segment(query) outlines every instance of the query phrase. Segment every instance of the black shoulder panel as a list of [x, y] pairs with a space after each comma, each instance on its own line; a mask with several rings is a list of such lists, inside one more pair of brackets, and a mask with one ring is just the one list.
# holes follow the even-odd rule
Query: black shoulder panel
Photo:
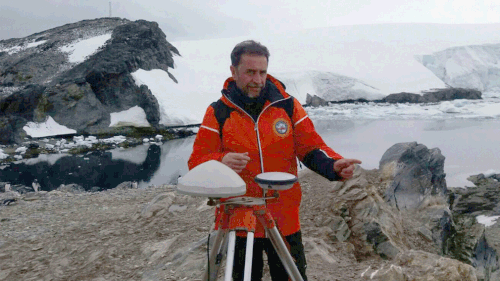
[[219, 126], [219, 134], [222, 140], [222, 133], [224, 124], [226, 120], [230, 116], [231, 112], [235, 109], [228, 106], [221, 100], [216, 101], [218, 102], [214, 102], [210, 105], [213, 107], [215, 116], [218, 122]]
[[286, 99], [275, 104], [274, 106], [278, 108], [283, 108], [289, 117], [292, 124], [293, 126], [293, 119], [292, 119], [294, 111], [294, 99], [295, 98], [291, 97], [287, 99]]

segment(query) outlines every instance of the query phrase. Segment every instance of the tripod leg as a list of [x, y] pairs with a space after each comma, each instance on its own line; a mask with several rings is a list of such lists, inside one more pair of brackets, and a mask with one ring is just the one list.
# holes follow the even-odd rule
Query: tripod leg
[[235, 249], [236, 235], [236, 231], [230, 231], [229, 234], [228, 246], [227, 255], [226, 265], [225, 276], [224, 281], [231, 281], [232, 279], [232, 272], [234, 263]]
[[247, 234], [246, 253], [245, 258], [244, 277], [244, 281], [251, 281], [252, 267], [253, 255], [254, 237], [254, 233], [252, 232], [248, 232]]
[[282, 263], [289, 275], [292, 281], [304, 281], [292, 258], [283, 240], [276, 227], [268, 228], [268, 237], [273, 245]]
[[210, 253], [209, 260], [209, 266], [205, 272], [202, 280], [207, 281], [216, 281], [219, 269], [225, 249], [223, 243], [227, 237], [227, 230], [219, 229], [216, 236], [213, 247]]

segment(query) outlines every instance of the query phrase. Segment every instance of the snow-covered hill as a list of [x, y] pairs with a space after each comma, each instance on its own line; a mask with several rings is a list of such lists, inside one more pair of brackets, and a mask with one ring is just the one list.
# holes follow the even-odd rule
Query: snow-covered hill
[[419, 61], [449, 86], [477, 89], [481, 91], [496, 92], [500, 91], [500, 44], [486, 44], [484, 45], [475, 45], [455, 47], [436, 52], [430, 55], [423, 55], [415, 57]]
[[307, 94], [319, 96], [328, 101], [338, 101], [350, 99], [354, 96], [358, 98], [363, 98], [369, 100], [381, 99], [385, 96], [381, 91], [359, 80], [353, 78], [324, 71], [316, 71], [311, 70], [307, 71], [286, 73], [279, 73], [276, 77], [285, 84], [287, 88], [287, 92], [295, 97], [304, 104], [306, 100]]
[[220, 91], [225, 80], [229, 77], [230, 53], [233, 47], [243, 40], [254, 39], [266, 45], [270, 51], [269, 73], [283, 81], [289, 92], [304, 104], [307, 93], [332, 100], [355, 99], [359, 98], [376, 99], [392, 93], [405, 92], [417, 93], [434, 88], [443, 88], [447, 85], [437, 76], [416, 59], [416, 55], [432, 53], [457, 46], [500, 43], [500, 24], [473, 25], [409, 24], [383, 24], [373, 25], [342, 26], [304, 30], [275, 34], [262, 34], [258, 36], [172, 42], [183, 56], [174, 58], [175, 67], [171, 72], [179, 83], [160, 78], [160, 74], [153, 72], [137, 72], [133, 75], [137, 80], [156, 82], [147, 84], [157, 98], [165, 100], [158, 103], [168, 104], [170, 114], [179, 114], [184, 116], [168, 117], [163, 120], [201, 120], [207, 106], [220, 97]]

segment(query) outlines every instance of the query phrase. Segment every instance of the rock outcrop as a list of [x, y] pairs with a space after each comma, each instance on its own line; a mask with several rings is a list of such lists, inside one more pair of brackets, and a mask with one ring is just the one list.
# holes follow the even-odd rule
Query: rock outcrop
[[[169, 43], [157, 23], [141, 20], [133, 22], [117, 18], [104, 18], [78, 22], [31, 35], [25, 38], [0, 41], [0, 47], [5, 51], [0, 57], [0, 143], [19, 143], [27, 136], [23, 128], [29, 122], [44, 122], [50, 117], [58, 123], [74, 130], [79, 134], [95, 134], [112, 135], [124, 129], [110, 127], [110, 113], [124, 111], [138, 105], [144, 112], [151, 127], [159, 127], [160, 113], [158, 102], [146, 85], [138, 86], [130, 74], [140, 68], [145, 70], [160, 69], [166, 71], [174, 67], [173, 56], [179, 54], [176, 48]], [[84, 58], [75, 58], [70, 48], [83, 40], [98, 40], [106, 41], [98, 50]], [[175, 77], [169, 73], [170, 78], [175, 82]]]
[[411, 93], [399, 93], [391, 94], [387, 96], [380, 100], [380, 102], [395, 103], [432, 103], [444, 101], [449, 101], [459, 99], [468, 99], [472, 100], [481, 99], [482, 94], [479, 90], [462, 88], [448, 88], [444, 89], [436, 89], [429, 91], [424, 92], [423, 95]]
[[328, 102], [321, 98], [316, 95], [312, 96], [308, 93], [306, 99], [306, 105], [309, 106], [317, 107], [320, 106], [324, 106], [328, 105]]
[[399, 254], [395, 259], [395, 263], [383, 267], [379, 269], [368, 268], [363, 274], [366, 280], [387, 280], [398, 281], [415, 280], [424, 281], [428, 280], [443, 281], [478, 281], [474, 267], [453, 259], [448, 258], [422, 251], [411, 250]]
[[447, 191], [444, 169], [444, 162], [445, 158], [437, 147], [429, 150], [425, 145], [412, 142], [395, 144], [385, 152], [379, 164], [379, 169], [384, 173], [393, 173], [394, 179], [387, 188], [385, 196], [386, 200], [392, 205], [399, 209], [413, 209], [418, 207], [424, 200], [430, 196], [440, 196], [444, 197]]
[[500, 225], [496, 223], [486, 226], [476, 223], [481, 218], [495, 220], [500, 217], [500, 198], [499, 196], [500, 184], [497, 179], [498, 174], [494, 174], [487, 177], [483, 174], [470, 176], [468, 179], [475, 185], [467, 188], [454, 188], [450, 194], [450, 207], [452, 210], [457, 232], [453, 241], [452, 250], [450, 253], [453, 257], [463, 261], [468, 261], [478, 269], [478, 277], [487, 280], [500, 280], [500, 265], [498, 261], [498, 253], [500, 253]]
[[306, 101], [306, 106], [324, 106], [330, 103], [336, 104], [353, 103], [369, 103], [367, 102], [378, 103], [435, 103], [444, 101], [448, 101], [460, 99], [466, 99], [473, 100], [482, 99], [482, 94], [480, 90], [465, 88], [447, 88], [443, 89], [434, 89], [429, 91], [425, 91], [423, 94], [409, 93], [406, 92], [390, 94], [381, 99], [375, 99], [369, 100], [362, 98], [355, 99], [335, 100], [322, 99], [322, 98], [315, 96], [311, 96], [308, 94]]

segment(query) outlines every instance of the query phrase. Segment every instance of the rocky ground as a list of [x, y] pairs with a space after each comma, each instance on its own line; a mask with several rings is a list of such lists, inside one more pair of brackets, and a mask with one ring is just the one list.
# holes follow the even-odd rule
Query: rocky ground
[[[357, 167], [353, 178], [345, 182], [330, 182], [308, 170], [302, 171], [299, 176], [302, 187], [301, 221], [308, 265], [308, 280], [361, 280], [426, 281], [500, 280], [500, 273], [496, 254], [499, 248], [497, 228], [477, 224], [475, 217], [467, 213], [471, 206], [481, 210], [500, 201], [488, 195], [499, 188], [496, 180], [478, 176], [478, 183], [487, 183], [486, 187], [472, 188], [470, 192], [456, 192], [450, 206], [446, 198], [437, 192], [433, 195], [415, 196], [406, 189], [406, 197], [396, 192], [392, 193], [401, 207], [404, 200], [409, 204], [412, 198], [420, 201], [415, 207], [398, 209], [384, 198], [394, 186], [415, 186], [418, 193], [422, 184], [438, 192], [441, 181], [432, 182], [433, 176], [415, 178], [408, 172], [418, 168], [423, 174], [426, 170], [418, 165], [442, 159], [439, 153], [421, 163], [417, 159], [404, 163], [396, 160], [385, 165], [380, 169], [368, 170]], [[17, 192], [5, 183], [0, 183], [0, 280], [200, 280], [207, 263], [207, 237], [212, 243], [215, 236], [212, 231], [214, 216], [213, 207], [208, 206], [205, 198], [179, 195], [173, 185], [153, 186], [138, 189], [132, 182], [125, 182], [110, 190], [89, 193], [67, 184], [49, 192]], [[416, 147], [422, 156], [438, 151], [406, 142], [395, 147], [406, 147], [401, 154], [409, 157]], [[482, 208], [477, 207], [480, 197], [488, 197]], [[387, 160], [396, 154], [386, 153], [382, 159]], [[460, 211], [454, 219], [451, 209]], [[270, 280], [266, 267], [264, 280]], [[491, 216], [497, 213], [484, 213]]]
[[[206, 240], [213, 221], [213, 209], [205, 204], [205, 199], [179, 195], [174, 192], [174, 186], [161, 186], [144, 189], [116, 189], [93, 193], [66, 193], [60, 191], [29, 193], [0, 208], [0, 280], [200, 280], [206, 260]], [[353, 246], [346, 242], [334, 242], [330, 239], [324, 239], [315, 219], [319, 212], [330, 212], [318, 207], [327, 206], [335, 185], [310, 172], [301, 178], [304, 189], [302, 213], [304, 238], [308, 261], [308, 275], [311, 280], [365, 280], [360, 275], [369, 268], [378, 268], [387, 262], [378, 257], [366, 257], [360, 260], [355, 255]], [[3, 198], [9, 195], [4, 193]]]

